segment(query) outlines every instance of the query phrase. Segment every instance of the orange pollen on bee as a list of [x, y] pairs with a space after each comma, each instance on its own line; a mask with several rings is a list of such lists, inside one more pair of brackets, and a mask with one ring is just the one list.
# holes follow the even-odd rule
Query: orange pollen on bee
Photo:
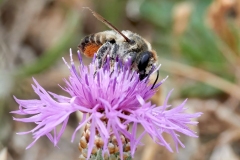
[[84, 52], [83, 52], [85, 56], [89, 57], [93, 57], [96, 52], [97, 54], [98, 49], [102, 46], [100, 45], [98, 45], [94, 43], [92, 43], [88, 44], [88, 45], [84, 47]]

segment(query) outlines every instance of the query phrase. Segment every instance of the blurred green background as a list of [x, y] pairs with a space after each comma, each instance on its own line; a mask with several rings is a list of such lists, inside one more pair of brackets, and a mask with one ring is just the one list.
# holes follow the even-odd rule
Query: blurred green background
[[[67, 132], [60, 143], [61, 149], [56, 148], [44, 137], [26, 152], [25, 148], [32, 140], [30, 135], [19, 136], [14, 133], [31, 129], [35, 125], [13, 122], [12, 116], [9, 112], [18, 108], [13, 99], [13, 95], [21, 99], [37, 98], [31, 88], [32, 76], [47, 90], [60, 94], [65, 94], [57, 84], [64, 86], [63, 79], [69, 75], [68, 70], [61, 58], [69, 59], [69, 47], [76, 53], [78, 44], [83, 37], [89, 34], [103, 31], [109, 28], [94, 18], [90, 12], [82, 7], [89, 7], [99, 13], [113, 24], [120, 30], [128, 30], [137, 33], [149, 41], [157, 52], [159, 58], [158, 63], [162, 65], [160, 71], [161, 79], [168, 75], [168, 79], [161, 88], [161, 92], [156, 99], [161, 99], [170, 89], [175, 88], [172, 102], [177, 103], [179, 99], [189, 98], [188, 105], [190, 112], [202, 111], [204, 115], [199, 119], [200, 124], [195, 128], [199, 135], [199, 139], [189, 139], [184, 137], [186, 148], [177, 153], [171, 154], [159, 146], [151, 149], [152, 144], [147, 139], [145, 148], [139, 149], [135, 159], [151, 160], [164, 159], [177, 159], [181, 160], [192, 159], [204, 160], [209, 159], [239, 159], [240, 155], [239, 143], [240, 137], [240, 119], [239, 115], [240, 111], [240, 26], [240, 0], [193, 0], [189, 1], [183, 0], [105, 0], [99, 1], [93, 0], [0, 0], [0, 152], [0, 160], [11, 159], [77, 159], [79, 152], [77, 148], [78, 142], [70, 143], [70, 137], [79, 120], [76, 115], [72, 116]], [[90, 59], [85, 58], [85, 64], [89, 63]]]

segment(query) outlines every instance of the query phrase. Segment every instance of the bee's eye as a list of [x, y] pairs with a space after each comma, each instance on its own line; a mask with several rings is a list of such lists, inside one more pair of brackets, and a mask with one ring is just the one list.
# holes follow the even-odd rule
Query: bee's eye
[[140, 62], [139, 60], [138, 67], [139, 71], [141, 71], [145, 70], [148, 64], [150, 57], [150, 52], [146, 51], [147, 52], [143, 52], [141, 55]]

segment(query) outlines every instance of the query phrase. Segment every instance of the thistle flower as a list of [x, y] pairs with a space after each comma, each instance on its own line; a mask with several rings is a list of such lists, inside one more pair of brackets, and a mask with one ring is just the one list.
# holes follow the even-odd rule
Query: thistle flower
[[[171, 109], [167, 102], [171, 92], [168, 95], [162, 106], [156, 106], [147, 101], [155, 94], [158, 87], [162, 84], [165, 79], [157, 84], [152, 88], [148, 77], [141, 81], [137, 72], [130, 69], [130, 64], [124, 64], [119, 60], [112, 65], [108, 59], [101, 69], [96, 70], [95, 57], [89, 66], [85, 66], [82, 62], [80, 53], [78, 51], [78, 57], [81, 65], [77, 68], [73, 62], [71, 50], [70, 49], [71, 66], [64, 60], [70, 71], [69, 79], [65, 79], [66, 87], [61, 89], [69, 93], [69, 97], [58, 95], [47, 91], [39, 85], [37, 81], [33, 79], [35, 85], [31, 85], [40, 99], [38, 100], [20, 100], [14, 97], [19, 106], [19, 110], [10, 112], [21, 115], [27, 115], [29, 118], [13, 118], [14, 120], [24, 122], [32, 122], [37, 124], [35, 128], [27, 132], [23, 132], [18, 134], [25, 134], [32, 133], [34, 140], [26, 149], [30, 148], [41, 136], [47, 136], [52, 143], [56, 146], [66, 127], [70, 114], [79, 111], [83, 113], [83, 118], [73, 133], [72, 142], [76, 134], [79, 129], [85, 126], [85, 132], [80, 141], [80, 148], [84, 149], [86, 160], [95, 155], [96, 143], [96, 137], [99, 141], [102, 156], [111, 154], [109, 147], [111, 143], [117, 146], [117, 151], [121, 160], [126, 159], [124, 158], [125, 151], [129, 151], [130, 157], [133, 157], [134, 153], [142, 138], [145, 134], [149, 134], [155, 142], [165, 147], [170, 151], [174, 152], [162, 135], [164, 132], [171, 135], [175, 144], [176, 150], [178, 150], [178, 145], [184, 146], [179, 139], [178, 132], [193, 137], [197, 137], [195, 133], [189, 129], [188, 125], [196, 125], [198, 122], [192, 122], [190, 119], [200, 117], [201, 113], [190, 114], [184, 113], [185, 110], [184, 105], [186, 101], [176, 107]], [[146, 130], [137, 137], [137, 129], [140, 124]], [[57, 131], [56, 127], [61, 125], [61, 129]]]

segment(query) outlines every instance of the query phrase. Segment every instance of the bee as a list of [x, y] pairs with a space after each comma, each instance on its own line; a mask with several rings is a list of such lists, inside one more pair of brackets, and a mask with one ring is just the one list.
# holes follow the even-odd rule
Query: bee
[[152, 48], [150, 43], [139, 35], [130, 31], [126, 30], [120, 31], [108, 21], [100, 15], [93, 11], [89, 8], [86, 8], [90, 10], [95, 17], [106, 25], [113, 30], [109, 30], [92, 34], [89, 35], [83, 38], [78, 46], [78, 48], [85, 56], [90, 57], [94, 57], [94, 53], [97, 60], [97, 65], [99, 68], [103, 65], [105, 61], [107, 56], [109, 56], [111, 61], [115, 61], [117, 57], [120, 58], [123, 63], [131, 61], [131, 68], [137, 71], [139, 75], [140, 80], [142, 80], [149, 75], [156, 66], [157, 58], [157, 54]]

